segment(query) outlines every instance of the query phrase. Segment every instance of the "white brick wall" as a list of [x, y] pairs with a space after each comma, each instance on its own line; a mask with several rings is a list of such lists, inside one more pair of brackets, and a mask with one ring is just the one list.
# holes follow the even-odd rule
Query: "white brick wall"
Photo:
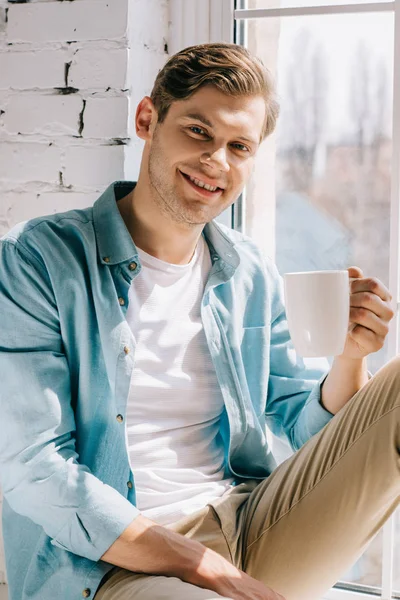
[[84, 138], [123, 138], [127, 135], [129, 102], [127, 97], [112, 97], [110, 98], [89, 98], [86, 103], [84, 119], [84, 127], [82, 134]]
[[[37, 42], [44, 43], [53, 42], [79, 41], [86, 42], [96, 40], [121, 40], [126, 39], [128, 0], [84, 0], [76, 2], [42, 2], [32, 3], [27, 6], [17, 4], [10, 7], [8, 14], [7, 38], [11, 42]], [[146, 2], [141, 2], [144, 11]]]
[[64, 64], [67, 62], [68, 54], [65, 50], [38, 50], [37, 52], [25, 51], [10, 51], [0, 53], [0, 89], [7, 90], [11, 88], [15, 90], [27, 90], [35, 88], [52, 88], [64, 86], [65, 77], [64, 74]]
[[[137, 105], [143, 96], [150, 93], [155, 76], [167, 58], [168, 22], [168, 0], [79, 0], [64, 2], [53, 0], [39, 0], [18, 4], [0, 0], [0, 237], [16, 223], [33, 217], [91, 205], [108, 184], [116, 178], [134, 179], [138, 175], [142, 144], [135, 136], [133, 120]], [[4, 561], [2, 555], [0, 526], [0, 583], [4, 578]]]
[[114, 179], [119, 179], [123, 178], [124, 172], [123, 168], [124, 154], [123, 146], [107, 146], [94, 147], [72, 146], [66, 150], [64, 166], [64, 185], [81, 188], [88, 187], [94, 188], [97, 187], [104, 188]]
[[82, 98], [74, 94], [63, 96], [51, 92], [39, 94], [30, 92], [28, 93], [19, 93], [11, 95], [4, 107], [3, 124], [3, 133], [12, 135], [31, 134], [39, 134], [59, 136], [64, 134], [79, 136], [79, 118], [84, 105]]
[[82, 48], [75, 53], [72, 58], [69, 74], [69, 85], [80, 89], [85, 88], [91, 88], [106, 89], [109, 87], [117, 89], [124, 89], [127, 76], [128, 56], [125, 49], [114, 49], [109, 50], [101, 48], [100, 44], [96, 49], [92, 43], [92, 47]]

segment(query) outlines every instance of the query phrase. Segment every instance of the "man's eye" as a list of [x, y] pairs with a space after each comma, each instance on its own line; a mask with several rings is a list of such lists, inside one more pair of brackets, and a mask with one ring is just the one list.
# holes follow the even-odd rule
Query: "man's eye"
[[201, 128], [197, 126], [192, 126], [189, 128], [193, 133], [202, 135], [206, 135], [206, 132]]
[[247, 152], [250, 150], [244, 145], [239, 143], [235, 143], [232, 145], [238, 149], [238, 150]]

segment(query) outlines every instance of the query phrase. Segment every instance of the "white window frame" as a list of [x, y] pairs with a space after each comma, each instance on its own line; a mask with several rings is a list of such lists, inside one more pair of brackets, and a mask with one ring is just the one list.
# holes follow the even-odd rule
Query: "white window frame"
[[[173, 53], [187, 46], [215, 41], [233, 42], [235, 27], [238, 21], [253, 18], [281, 18], [293, 16], [343, 14], [374, 12], [394, 12], [394, 65], [392, 153], [392, 177], [391, 184], [389, 280], [389, 287], [397, 306], [396, 314], [392, 322], [388, 340], [389, 358], [398, 354], [399, 344], [400, 268], [400, 0], [393, 0], [389, 2], [353, 4], [322, 6], [309, 6], [288, 8], [262, 9], [235, 9], [235, 0], [170, 0], [171, 19], [170, 24], [170, 52]], [[383, 527], [383, 541], [381, 595], [352, 590], [346, 590], [334, 587], [325, 595], [324, 600], [374, 600], [378, 598], [389, 600], [393, 599], [394, 520], [392, 516]], [[238, 202], [239, 206], [227, 211], [220, 216], [221, 221], [234, 227], [235, 211], [239, 211], [239, 219], [244, 216], [240, 214], [244, 209], [244, 202]]]

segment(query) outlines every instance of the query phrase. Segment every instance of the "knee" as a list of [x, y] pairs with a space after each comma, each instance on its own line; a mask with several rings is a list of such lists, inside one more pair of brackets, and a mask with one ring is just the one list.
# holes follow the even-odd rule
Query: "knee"
[[399, 379], [400, 383], [400, 355], [396, 355], [395, 357], [390, 360], [382, 367], [378, 371], [375, 376], [382, 376], [389, 379], [394, 380]]

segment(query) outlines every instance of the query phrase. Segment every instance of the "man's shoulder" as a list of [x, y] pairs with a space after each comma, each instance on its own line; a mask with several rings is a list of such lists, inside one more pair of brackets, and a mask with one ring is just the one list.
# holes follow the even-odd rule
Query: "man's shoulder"
[[47, 270], [52, 269], [58, 269], [60, 264], [71, 251], [86, 254], [83, 247], [94, 242], [95, 235], [87, 235], [88, 229], [93, 231], [93, 207], [79, 209], [73, 209], [66, 211], [37, 217], [17, 223], [4, 235], [0, 239], [0, 245], [3, 258], [12, 261], [9, 252], [16, 253], [30, 262], [38, 263]]
[[81, 209], [73, 209], [66, 211], [41, 216], [17, 223], [5, 234], [0, 239], [3, 241], [8, 241], [16, 243], [21, 242], [22, 244], [33, 238], [40, 237], [47, 231], [65, 232], [67, 234], [77, 230], [83, 229], [88, 224], [93, 223], [93, 207]]

